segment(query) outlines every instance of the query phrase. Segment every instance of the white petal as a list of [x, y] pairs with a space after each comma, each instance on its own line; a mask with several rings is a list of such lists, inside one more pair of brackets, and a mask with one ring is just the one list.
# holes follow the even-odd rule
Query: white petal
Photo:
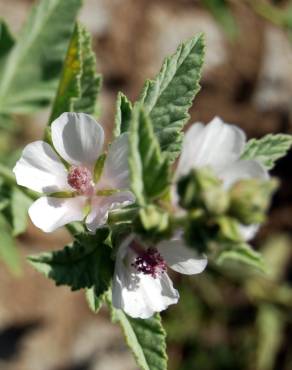
[[177, 170], [177, 177], [188, 173], [193, 168], [198, 168], [206, 166], [210, 166], [217, 174], [223, 167], [239, 158], [243, 150], [246, 140], [246, 136], [242, 130], [235, 126], [224, 123], [220, 118], [216, 117], [208, 125], [204, 126], [199, 123], [193, 125], [187, 132], [183, 143], [183, 147]]
[[113, 285], [112, 300], [114, 307], [124, 310], [129, 316], [136, 318], [143, 318], [143, 319], [151, 317], [155, 312], [159, 312], [167, 308], [169, 305], [177, 303], [179, 295], [176, 289], [174, 289], [171, 281], [166, 273], [162, 274], [160, 278], [154, 278], [137, 272], [131, 265], [136, 255], [128, 246], [133, 237], [128, 237], [122, 244], [119, 249], [116, 259], [115, 274], [114, 272]]
[[89, 231], [93, 232], [99, 227], [105, 224], [107, 220], [109, 211], [125, 207], [135, 202], [135, 196], [129, 191], [124, 191], [126, 192], [121, 192], [114, 194], [110, 196], [97, 196], [93, 198], [91, 205], [91, 211], [86, 219], [86, 225]]
[[207, 265], [207, 258], [204, 256], [198, 256], [198, 254], [185, 245], [182, 240], [170, 240], [168, 241], [163, 241], [158, 244], [157, 247], [158, 250], [170, 268], [180, 273], [189, 275], [201, 273], [205, 269]]
[[86, 197], [81, 197], [67, 198], [42, 197], [37, 200], [33, 203], [29, 209], [29, 214], [31, 219], [34, 224], [45, 232], [51, 232], [58, 228], [67, 224], [74, 221], [82, 221], [84, 217], [83, 209], [86, 202]]
[[217, 175], [223, 180], [225, 188], [229, 188], [233, 184], [238, 181], [243, 179], [256, 178], [265, 180], [269, 178], [269, 175], [267, 171], [261, 164], [256, 161], [252, 160], [240, 160], [233, 163], [228, 166]]
[[38, 192], [46, 193], [69, 190], [71, 189], [67, 182], [67, 172], [65, 167], [49, 144], [42, 141], [37, 141], [27, 145], [24, 149], [21, 157], [16, 164], [13, 170], [16, 177], [17, 184], [24, 186]]
[[102, 151], [104, 140], [104, 132], [102, 127], [89, 115], [82, 113], [64, 113], [53, 122], [51, 128], [53, 145], [62, 158], [63, 158], [69, 163], [73, 165], [86, 165], [91, 168], [93, 167], [98, 157]]
[[240, 225], [239, 230], [242, 236], [245, 241], [248, 241], [254, 238], [260, 227], [260, 225], [255, 224], [253, 225], [246, 226], [244, 225]]
[[122, 134], [110, 145], [109, 149], [105, 163], [103, 173], [100, 179], [98, 184], [98, 188], [102, 188], [121, 189], [128, 189], [130, 185], [129, 180], [128, 152], [129, 152], [128, 134]]

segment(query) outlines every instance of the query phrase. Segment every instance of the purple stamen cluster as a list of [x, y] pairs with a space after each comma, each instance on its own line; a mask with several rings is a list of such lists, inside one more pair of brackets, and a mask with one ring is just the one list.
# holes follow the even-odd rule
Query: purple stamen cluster
[[91, 190], [93, 186], [92, 183], [92, 177], [91, 173], [89, 169], [83, 166], [72, 166], [68, 174], [67, 179], [68, 183], [71, 187], [77, 191], [82, 194], [88, 194]]
[[138, 257], [136, 257], [134, 262], [131, 265], [136, 268], [137, 271], [142, 273], [146, 275], [150, 275], [154, 278], [156, 278], [166, 271], [166, 264], [164, 260], [156, 248], [151, 247], [144, 251], [139, 253]]

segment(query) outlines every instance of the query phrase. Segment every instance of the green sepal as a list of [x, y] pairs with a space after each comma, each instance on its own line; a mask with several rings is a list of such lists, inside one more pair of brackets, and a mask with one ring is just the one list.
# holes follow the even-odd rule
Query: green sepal
[[134, 222], [134, 230], [137, 234], [142, 235], [144, 239], [158, 240], [162, 238], [170, 237], [171, 233], [170, 226], [170, 218], [169, 214], [162, 209], [154, 205], [150, 205], [140, 210]]
[[242, 240], [242, 236], [240, 232], [239, 226], [239, 222], [235, 219], [231, 217], [227, 216], [220, 216], [216, 219], [216, 223], [218, 226], [218, 239], [221, 240], [226, 240], [234, 242], [241, 242]]
[[213, 215], [221, 214], [225, 213], [229, 205], [229, 197], [227, 192], [223, 189], [222, 182], [214, 173], [210, 168], [206, 167], [207, 168], [195, 169], [191, 170], [190, 173], [180, 178], [177, 184], [177, 190], [179, 197], [179, 203], [182, 208], [189, 210], [200, 208]]
[[113, 134], [115, 138], [128, 131], [129, 131], [132, 111], [132, 104], [128, 99], [123, 93], [119, 92], [118, 95], [116, 105], [115, 125], [114, 127]]
[[245, 225], [258, 224], [264, 222], [266, 218], [266, 213], [270, 205], [272, 196], [278, 187], [278, 181], [274, 178], [269, 180], [249, 179], [240, 180], [231, 187], [230, 192], [230, 205], [229, 214]]
[[58, 192], [50, 193], [49, 195], [50, 197], [61, 198], [71, 198], [76, 196], [76, 193], [74, 192], [64, 191], [60, 191], [62, 192]]
[[99, 295], [95, 288], [93, 285], [93, 287], [86, 289], [85, 292], [86, 299], [89, 307], [94, 313], [98, 313], [106, 299], [106, 295], [108, 294], [108, 291], [103, 292], [105, 293], [100, 294]]
[[94, 169], [94, 181], [96, 184], [99, 180], [101, 176], [103, 171], [106, 158], [106, 154], [105, 153], [101, 155], [100, 155], [95, 164]]

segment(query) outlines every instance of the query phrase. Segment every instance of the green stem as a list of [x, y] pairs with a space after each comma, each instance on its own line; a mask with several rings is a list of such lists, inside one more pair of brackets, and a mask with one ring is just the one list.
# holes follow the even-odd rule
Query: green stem
[[270, 22], [278, 26], [282, 27], [286, 27], [286, 20], [283, 11], [277, 8], [277, 7], [267, 3], [265, 3], [262, 1], [257, 2], [253, 0], [246, 0], [256, 13]]
[[84, 233], [84, 228], [82, 224], [78, 222], [74, 222], [69, 224], [68, 225], [67, 223], [66, 228], [71, 235], [73, 236], [77, 235], [81, 233]]
[[7, 167], [4, 165], [0, 163], [0, 175], [4, 180], [7, 184], [14, 185], [16, 185], [16, 181], [15, 176], [11, 170]]
[[139, 208], [137, 207], [133, 208], [127, 209], [122, 210], [114, 211], [109, 214], [108, 220], [108, 224], [110, 225], [123, 222], [132, 222], [136, 215], [137, 215]]

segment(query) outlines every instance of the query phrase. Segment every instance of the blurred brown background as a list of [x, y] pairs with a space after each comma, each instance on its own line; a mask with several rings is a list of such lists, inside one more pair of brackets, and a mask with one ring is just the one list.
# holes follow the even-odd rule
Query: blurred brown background
[[[79, 17], [92, 34], [100, 72], [105, 76], [101, 104], [102, 108], [100, 121], [106, 128], [109, 139], [113, 120], [116, 95], [120, 89], [132, 99], [136, 98], [145, 79], [153, 76], [158, 72], [164, 57], [175, 50], [179, 42], [199, 32], [206, 34], [206, 59], [201, 83], [202, 89], [192, 109], [192, 121], [207, 122], [216, 115], [243, 128], [249, 137], [258, 137], [271, 132], [292, 133], [292, 45], [285, 30], [264, 19], [242, 1], [231, 2], [238, 29], [237, 36], [231, 40], [220, 24], [199, 0], [85, 0]], [[287, 295], [281, 300], [270, 286], [250, 284], [248, 280], [211, 270], [208, 275], [183, 282], [177, 281], [176, 285], [181, 286], [182, 296], [179, 308], [171, 308], [165, 318], [170, 335], [169, 340], [170, 369], [203, 370], [223, 369], [241, 370], [292, 370], [292, 359], [288, 348], [292, 346], [292, 329], [288, 312], [292, 305], [292, 295], [289, 289], [292, 278], [289, 265], [291, 258], [289, 233], [292, 225], [291, 154], [277, 165], [274, 174], [282, 178], [282, 189], [276, 197], [271, 212], [271, 218], [255, 241], [255, 246], [262, 246], [273, 235], [277, 235], [274, 248], [281, 250], [282, 271], [276, 280], [288, 287]], [[122, 339], [119, 328], [109, 324], [106, 310], [96, 316], [89, 311], [82, 293], [72, 293], [66, 288], [57, 288], [25, 263], [23, 279], [14, 278], [2, 264], [0, 270], [0, 370], [133, 370], [137, 368]], [[46, 236], [30, 225], [29, 231], [19, 239], [19, 247], [24, 259], [27, 254], [60, 247], [70, 239], [64, 231]], [[17, 34], [26, 18], [32, 2], [28, 0], [0, 0], [0, 14]], [[21, 137], [23, 144], [40, 137], [49, 112], [45, 112], [31, 118], [19, 117], [27, 123]], [[273, 350], [273, 357], [267, 366], [259, 357], [260, 343], [272, 337], [274, 341], [270, 346]], [[270, 303], [276, 311], [275, 315], [260, 305], [268, 300], [269, 294], [274, 294]], [[270, 331], [265, 337], [261, 337], [266, 326]], [[258, 326], [259, 320], [264, 320], [264, 325]], [[210, 353], [214, 358], [214, 363], [208, 358]]]

